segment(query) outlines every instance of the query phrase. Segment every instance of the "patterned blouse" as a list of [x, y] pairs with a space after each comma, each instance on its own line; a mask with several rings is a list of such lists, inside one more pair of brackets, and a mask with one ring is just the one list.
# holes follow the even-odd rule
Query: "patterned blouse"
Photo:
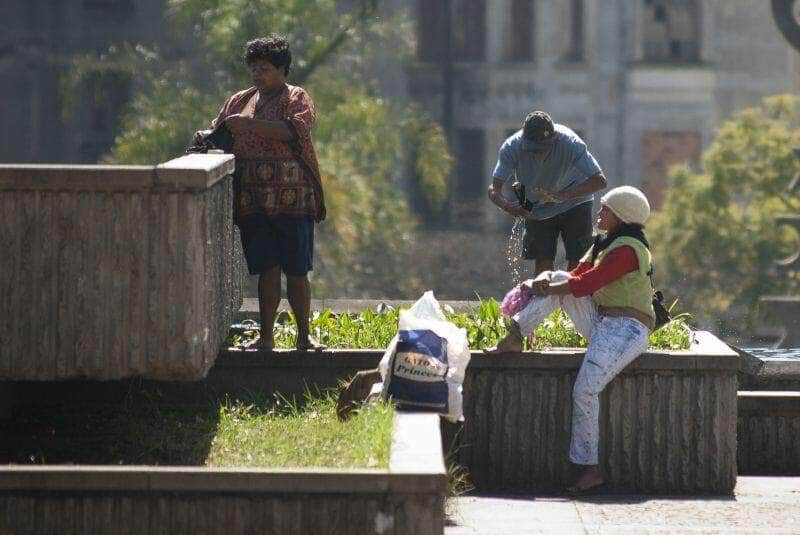
[[237, 219], [255, 212], [263, 212], [269, 215], [309, 216], [320, 222], [326, 217], [321, 179], [316, 155], [310, 134], [317, 116], [313, 101], [306, 91], [299, 87], [285, 84], [282, 92], [259, 109], [255, 109], [259, 91], [254, 86], [229, 97], [212, 123], [212, 128], [231, 115], [240, 114], [262, 120], [283, 121], [294, 135], [290, 142], [270, 139], [254, 131], [245, 131], [234, 136], [233, 153], [236, 157], [234, 214]]

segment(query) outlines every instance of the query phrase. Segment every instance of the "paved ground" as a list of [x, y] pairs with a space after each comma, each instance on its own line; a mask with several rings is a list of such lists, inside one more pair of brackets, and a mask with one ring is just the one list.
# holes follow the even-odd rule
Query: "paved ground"
[[445, 530], [446, 535], [484, 534], [569, 533], [625, 533], [630, 534], [653, 533], [783, 533], [800, 534], [800, 477], [739, 477], [735, 497], [596, 496], [574, 499], [559, 497], [461, 497], [449, 503], [448, 525]]

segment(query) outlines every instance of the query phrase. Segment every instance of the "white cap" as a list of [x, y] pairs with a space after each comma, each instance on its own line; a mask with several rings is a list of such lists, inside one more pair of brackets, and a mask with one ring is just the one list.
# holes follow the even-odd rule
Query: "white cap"
[[612, 189], [601, 198], [601, 204], [608, 207], [617, 217], [625, 223], [644, 225], [650, 214], [650, 206], [648, 201], [644, 194], [637, 188], [630, 186], [623, 186]]

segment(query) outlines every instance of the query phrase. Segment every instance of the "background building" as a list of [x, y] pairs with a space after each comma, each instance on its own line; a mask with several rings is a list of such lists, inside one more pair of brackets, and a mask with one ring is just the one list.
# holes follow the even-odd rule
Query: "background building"
[[451, 199], [454, 207], [465, 206], [472, 219], [478, 214], [495, 221], [500, 215], [484, 196], [500, 144], [508, 134], [517, 130], [528, 110], [549, 110], [555, 121], [568, 125], [584, 137], [612, 185], [627, 184], [642, 186], [658, 207], [667, 181], [667, 166], [682, 161], [698, 163], [703, 148], [709, 144], [719, 123], [738, 109], [759, 104], [763, 96], [797, 90], [798, 55], [783, 39], [773, 21], [769, 2], [749, 0], [418, 0], [411, 14], [417, 20], [418, 36], [417, 64], [407, 70], [409, 93], [442, 121], [450, 135], [457, 159]]
[[[519, 128], [528, 110], [543, 109], [584, 137], [612, 185], [631, 184], [643, 187], [657, 207], [668, 181], [666, 170], [671, 164], [686, 161], [696, 165], [720, 122], [741, 108], [757, 105], [764, 96], [799, 89], [798, 54], [787, 45], [773, 21], [769, 2], [762, 0], [416, 0], [386, 0], [385, 10], [405, 12], [416, 24], [416, 55], [404, 65], [390, 58], [376, 65], [387, 96], [415, 100], [443, 123], [456, 158], [447, 208], [432, 212], [416, 193], [418, 186], [410, 175], [407, 194], [427, 223], [417, 238], [417, 261], [426, 268], [425, 281], [443, 298], [471, 298], [475, 294], [499, 296], [510, 281], [505, 256], [514, 257], [513, 243], [508, 242], [512, 220], [491, 204], [485, 194], [500, 143]], [[4, 118], [0, 127], [0, 162], [95, 162], [108, 153], [118, 132], [120, 114], [131, 95], [131, 79], [112, 70], [97, 72], [74, 91], [63, 90], [74, 56], [128, 43], [166, 47], [169, 26], [164, 21], [166, 0], [8, 0], [0, 3], [4, 32], [0, 33], [0, 99]]]
[[77, 92], [63, 91], [73, 56], [89, 52], [104, 52], [113, 44], [134, 43], [156, 44], [163, 34], [163, 20], [164, 0], [4, 0], [0, 5], [0, 20], [5, 21], [0, 36], [0, 98], [3, 120], [0, 129], [0, 162], [75, 162], [92, 163], [109, 151], [113, 143], [122, 109], [131, 96], [129, 80], [113, 72], [98, 75], [82, 83]]

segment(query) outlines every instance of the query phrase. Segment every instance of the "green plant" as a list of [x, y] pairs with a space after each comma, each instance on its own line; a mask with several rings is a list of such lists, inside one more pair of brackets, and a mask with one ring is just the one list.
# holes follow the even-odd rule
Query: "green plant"
[[675, 299], [668, 309], [672, 319], [666, 324], [651, 334], [649, 342], [650, 347], [661, 349], [678, 350], [687, 349], [691, 341], [691, 329], [686, 322], [691, 318], [691, 314], [685, 313], [674, 315], [675, 308], [678, 301]]
[[576, 331], [574, 325], [568, 315], [560, 310], [556, 310], [539, 325], [535, 328], [536, 339], [538, 348], [552, 347], [585, 347], [587, 344], [586, 340]]
[[492, 298], [486, 301], [479, 298], [478, 307], [467, 313], [458, 314], [451, 312], [447, 313], [447, 318], [458, 327], [465, 328], [470, 348], [479, 349], [496, 345], [507, 332], [507, 326], [508, 319], [501, 315], [499, 308], [499, 303]]
[[[322, 342], [332, 348], [375, 349], [385, 349], [397, 332], [399, 312], [391, 309], [378, 313], [368, 309], [358, 314], [334, 314], [330, 309], [313, 313], [310, 324], [311, 332]], [[445, 312], [447, 319], [457, 326], [466, 329], [470, 349], [477, 350], [493, 346], [508, 333], [508, 318], [501, 315], [498, 304], [494, 299], [480, 300], [476, 308], [464, 313], [456, 313], [451, 310]], [[586, 341], [575, 329], [569, 317], [558, 309], [536, 328], [536, 349], [555, 347], [586, 347]], [[650, 336], [650, 347], [657, 349], [688, 349], [691, 331], [686, 323], [687, 314], [681, 314]], [[290, 348], [294, 346], [296, 331], [293, 314], [289, 313], [273, 326], [276, 348]], [[238, 348], [261, 335], [257, 324], [253, 324], [232, 331], [226, 343], [228, 347]], [[526, 339], [526, 349], [530, 349], [530, 342]]]

